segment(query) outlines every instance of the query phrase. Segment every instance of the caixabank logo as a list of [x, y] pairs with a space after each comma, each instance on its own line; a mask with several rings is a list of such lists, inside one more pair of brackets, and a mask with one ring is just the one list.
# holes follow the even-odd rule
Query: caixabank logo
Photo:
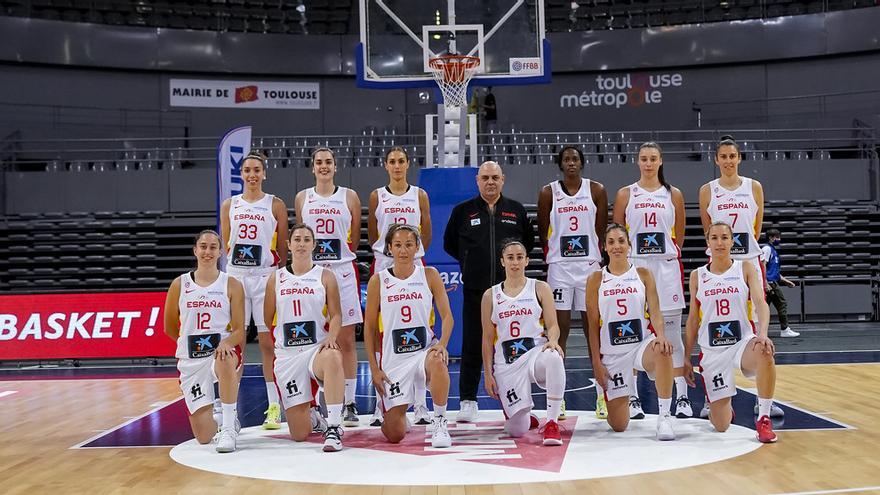
[[644, 105], [659, 104], [663, 102], [664, 93], [669, 90], [680, 88], [684, 85], [684, 77], [679, 73], [662, 73], [658, 74], [636, 73], [629, 73], [621, 75], [606, 76], [600, 75], [595, 78], [594, 88], [586, 89], [581, 94], [565, 94], [560, 97], [559, 108], [602, 107], [610, 107], [616, 109], [624, 107], [638, 108]]

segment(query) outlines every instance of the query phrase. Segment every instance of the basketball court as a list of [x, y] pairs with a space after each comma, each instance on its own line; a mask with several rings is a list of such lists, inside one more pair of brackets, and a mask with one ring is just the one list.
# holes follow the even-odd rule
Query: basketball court
[[[880, 493], [880, 424], [876, 422], [880, 359], [875, 323], [802, 325], [800, 339], [778, 342], [776, 401], [786, 415], [773, 421], [780, 442], [762, 445], [755, 439], [755, 384], [738, 376], [734, 423], [726, 433], [716, 433], [706, 419], [675, 419], [676, 441], [659, 443], [655, 438], [656, 394], [644, 374], [638, 384], [647, 419], [632, 421], [627, 432], [615, 433], [594, 412], [596, 392], [582, 331], [573, 328], [566, 364], [568, 418], [562, 422], [562, 447], [543, 447], [537, 430], [517, 440], [505, 435], [500, 404], [480, 388], [478, 422], [465, 424], [450, 423], [453, 448], [432, 449], [428, 427], [416, 425], [400, 445], [389, 445], [378, 428], [368, 426], [376, 399], [361, 343], [356, 397], [362, 426], [345, 429], [343, 452], [322, 453], [320, 434], [294, 444], [285, 428], [268, 432], [261, 428], [267, 403], [256, 343], [249, 344], [237, 409], [243, 427], [235, 454], [220, 454], [193, 439], [173, 360], [87, 363], [83, 366], [23, 363], [0, 367], [0, 414], [4, 441], [0, 449], [3, 493], [229, 493], [374, 494], [433, 493], [440, 494], [681, 493], [780, 494]], [[355, 57], [357, 87], [373, 89], [424, 88], [419, 98], [437, 107], [424, 121], [427, 167], [479, 166], [477, 130], [485, 125], [473, 103], [473, 91], [494, 86], [551, 84], [551, 44], [545, 33], [544, 1], [496, 0], [488, 2], [360, 0], [360, 35]], [[458, 411], [458, 360], [450, 363], [450, 418]], [[688, 393], [696, 413], [705, 401], [700, 384]], [[535, 410], [543, 420], [545, 403], [541, 390], [534, 388]]]

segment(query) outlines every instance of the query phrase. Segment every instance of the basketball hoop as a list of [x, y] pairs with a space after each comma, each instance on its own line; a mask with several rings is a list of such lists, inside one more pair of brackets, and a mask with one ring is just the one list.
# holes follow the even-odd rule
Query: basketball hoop
[[480, 57], [454, 54], [449, 54], [430, 59], [428, 64], [433, 73], [434, 78], [441, 90], [446, 107], [467, 107], [467, 86], [480, 64]]

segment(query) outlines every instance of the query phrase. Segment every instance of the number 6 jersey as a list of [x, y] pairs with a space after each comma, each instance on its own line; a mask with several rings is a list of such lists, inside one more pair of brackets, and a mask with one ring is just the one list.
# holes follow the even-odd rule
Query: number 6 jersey
[[276, 252], [277, 232], [277, 222], [272, 210], [274, 196], [266, 193], [261, 200], [251, 203], [245, 201], [241, 195], [236, 195], [231, 198], [229, 211], [230, 229], [230, 236], [227, 248], [227, 272], [236, 275], [259, 275], [271, 273], [274, 265], [278, 263], [278, 257]]
[[502, 289], [503, 282], [492, 287], [492, 304], [491, 321], [495, 326], [496, 334], [494, 360], [494, 365], [511, 364], [533, 347], [542, 346], [547, 342], [542, 315], [543, 311], [537, 296], [535, 279], [527, 278], [525, 285], [516, 296], [508, 296]]

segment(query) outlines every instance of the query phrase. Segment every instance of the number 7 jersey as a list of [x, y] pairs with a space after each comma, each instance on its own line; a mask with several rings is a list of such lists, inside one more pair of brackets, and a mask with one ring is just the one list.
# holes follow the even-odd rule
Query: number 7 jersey
[[229, 211], [230, 233], [227, 249], [227, 272], [237, 275], [259, 275], [271, 273], [274, 265], [279, 262], [276, 250], [277, 236], [277, 221], [272, 210], [274, 196], [266, 193], [263, 198], [253, 203], [246, 202], [241, 195], [236, 195], [231, 198]]
[[720, 185], [717, 178], [709, 183], [711, 195], [708, 207], [708, 214], [712, 222], [724, 222], [732, 227], [734, 239], [734, 243], [731, 249], [731, 257], [740, 260], [756, 258], [761, 255], [761, 249], [755, 237], [755, 228], [758, 206], [753, 194], [752, 179], [743, 177], [741, 185], [736, 190], [728, 190]]

